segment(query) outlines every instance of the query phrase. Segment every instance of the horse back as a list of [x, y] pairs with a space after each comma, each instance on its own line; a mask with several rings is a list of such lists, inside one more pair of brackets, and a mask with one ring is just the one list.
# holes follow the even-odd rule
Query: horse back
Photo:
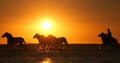
[[12, 39], [16, 42], [24, 42], [24, 38], [20, 37], [15, 37]]
[[111, 37], [111, 41], [114, 43], [118, 43], [117, 39], [113, 37]]

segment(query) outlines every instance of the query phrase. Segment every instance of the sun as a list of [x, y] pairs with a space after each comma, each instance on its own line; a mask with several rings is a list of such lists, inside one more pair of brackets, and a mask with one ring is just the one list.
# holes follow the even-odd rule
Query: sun
[[41, 25], [42, 29], [47, 30], [48, 30], [52, 27], [51, 26], [50, 20], [43, 20], [42, 24]]

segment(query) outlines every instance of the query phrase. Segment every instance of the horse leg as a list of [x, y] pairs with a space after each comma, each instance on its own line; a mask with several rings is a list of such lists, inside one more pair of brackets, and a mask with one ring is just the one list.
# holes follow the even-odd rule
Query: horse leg
[[50, 46], [49, 44], [45, 44], [44, 47], [44, 51], [48, 51]]
[[47, 50], [53, 49], [55, 47], [53, 46], [55, 45], [49, 44], [47, 48]]
[[119, 51], [120, 47], [120, 44], [117, 44], [117, 48]]
[[65, 44], [61, 44], [60, 49], [65, 49], [66, 48]]
[[41, 44], [41, 46], [44, 53], [45, 51], [46, 45], [45, 44]]
[[27, 44], [23, 44], [22, 42], [21, 47], [24, 49], [28, 49], [24, 46]]
[[114, 47], [115, 45], [115, 49], [116, 47], [118, 51], [120, 48], [120, 47], [119, 43], [115, 43]]
[[23, 47], [23, 43], [19, 43], [19, 46], [18, 47], [20, 51]]
[[7, 44], [6, 49], [8, 49], [9, 48], [9, 44]]
[[111, 47], [109, 46], [111, 45], [106, 45], [104, 46], [106, 51], [109, 51]]
[[12, 44], [7, 44], [6, 50], [7, 49], [9, 49], [7, 50], [12, 49]]
[[102, 44], [99, 49], [100, 50], [102, 51], [104, 46], [103, 44]]
[[41, 44], [37, 44], [39, 45], [35, 48], [37, 50]]
[[99, 49], [102, 51], [107, 50], [108, 50], [108, 46], [106, 44], [102, 44]]
[[113, 50], [114, 46], [112, 43], [110, 46], [109, 44], [109, 49], [107, 50]]
[[68, 45], [69, 44], [63, 43], [60, 44], [60, 49], [65, 49]]

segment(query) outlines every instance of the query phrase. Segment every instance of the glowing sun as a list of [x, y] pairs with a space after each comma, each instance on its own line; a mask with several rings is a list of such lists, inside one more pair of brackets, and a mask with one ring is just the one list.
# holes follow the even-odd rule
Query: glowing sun
[[51, 24], [49, 20], [43, 20], [42, 24], [41, 25], [42, 29], [47, 30], [49, 30], [51, 28]]

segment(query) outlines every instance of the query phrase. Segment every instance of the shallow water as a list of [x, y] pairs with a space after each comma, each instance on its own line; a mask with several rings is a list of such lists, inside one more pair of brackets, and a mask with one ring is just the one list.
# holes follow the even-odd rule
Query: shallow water
[[70, 45], [67, 49], [63, 50], [56, 50], [52, 51], [44, 52], [40, 50], [34, 50], [35, 45], [30, 45], [28, 46], [29, 50], [25, 50], [21, 51], [15, 50], [10, 51], [6, 50], [3, 50], [3, 46], [1, 47], [2, 49], [0, 51], [0, 63], [115, 63], [113, 62], [117, 63], [120, 63], [120, 51], [100, 51], [98, 47], [100, 46], [98, 45]]

